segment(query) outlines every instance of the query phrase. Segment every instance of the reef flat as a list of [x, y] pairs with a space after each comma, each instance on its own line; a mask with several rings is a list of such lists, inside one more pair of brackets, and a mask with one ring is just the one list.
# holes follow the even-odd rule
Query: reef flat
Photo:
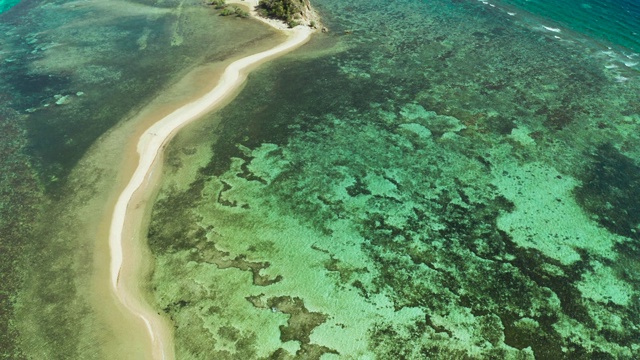
[[151, 217], [148, 240], [157, 260], [152, 282], [157, 304], [175, 323], [177, 357], [187, 359], [283, 358], [379, 358], [632, 359], [640, 356], [639, 242], [637, 198], [640, 112], [637, 55], [613, 51], [602, 44], [496, 5], [462, 1], [318, 1], [313, 2], [332, 32], [313, 41], [304, 54], [291, 55], [255, 73], [237, 100], [196, 127], [185, 129], [168, 148], [163, 184]]

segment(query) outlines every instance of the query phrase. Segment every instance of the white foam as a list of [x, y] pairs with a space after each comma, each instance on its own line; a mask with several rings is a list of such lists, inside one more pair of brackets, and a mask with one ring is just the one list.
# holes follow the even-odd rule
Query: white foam
[[561, 32], [561, 29], [557, 28], [548, 27], [543, 25], [543, 28], [549, 31], [559, 33]]
[[625, 82], [630, 79], [628, 79], [628, 78], [621, 75], [617, 75], [619, 76], [616, 76], [615, 80], [618, 82]]

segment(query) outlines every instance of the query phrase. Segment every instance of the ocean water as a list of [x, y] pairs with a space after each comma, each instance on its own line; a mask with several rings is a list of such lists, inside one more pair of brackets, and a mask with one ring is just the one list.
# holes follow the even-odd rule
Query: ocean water
[[593, 39], [624, 47], [635, 53], [640, 53], [640, 5], [637, 1], [629, 0], [600, 0], [578, 1], [520, 0], [501, 0], [500, 3], [509, 5], [516, 9], [521, 9], [536, 15], [545, 20], [552, 21], [561, 26], [586, 35]]
[[16, 5], [21, 0], [0, 0], [0, 13], [1, 13], [8, 10], [12, 7]]
[[639, 227], [640, 141], [640, 79], [633, 49], [609, 35], [596, 38], [574, 26], [515, 6], [464, 1], [356, 1], [316, 0], [329, 34], [318, 34], [305, 49], [256, 70], [235, 102], [182, 132], [169, 147], [163, 184], [151, 217], [148, 241], [157, 260], [152, 281], [158, 305], [175, 323], [178, 358], [370, 358], [631, 359], [640, 357]]
[[[174, 322], [178, 359], [369, 358], [640, 359], [640, 234], [640, 80], [638, 52], [638, 7], [631, 2], [586, 1], [582, 2], [423, 0], [313, 0], [330, 32], [317, 35], [303, 48], [252, 73], [244, 90], [225, 108], [182, 131], [167, 149], [164, 178], [151, 217], [148, 239], [157, 264], [150, 284], [158, 309]], [[91, 272], [92, 238], [81, 232], [84, 217], [73, 212], [103, 196], [115, 175], [107, 164], [80, 161], [105, 133], [127, 120], [191, 66], [223, 59], [262, 40], [259, 29], [237, 19], [219, 18], [195, 1], [103, 1], [78, 4], [29, 2], [0, 14], [0, 274], [0, 358], [112, 358], [96, 345], [114, 341], [89, 304], [87, 277]]]

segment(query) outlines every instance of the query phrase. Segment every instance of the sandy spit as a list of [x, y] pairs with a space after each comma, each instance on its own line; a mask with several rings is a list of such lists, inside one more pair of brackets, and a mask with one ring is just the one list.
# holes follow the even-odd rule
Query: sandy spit
[[261, 63], [290, 51], [303, 44], [308, 40], [313, 30], [306, 27], [299, 26], [294, 29], [287, 31], [288, 37], [284, 43], [265, 51], [245, 57], [230, 64], [224, 71], [219, 81], [212, 90], [197, 100], [181, 107], [154, 124], [141, 134], [137, 144], [137, 152], [139, 159], [135, 172], [118, 198], [111, 219], [109, 231], [110, 270], [111, 285], [115, 295], [128, 311], [146, 325], [153, 359], [174, 359], [174, 352], [171, 325], [147, 303], [140, 292], [135, 290], [135, 272], [137, 259], [132, 259], [144, 252], [139, 249], [145, 245], [139, 239], [139, 234], [130, 230], [136, 228], [131, 222], [140, 221], [139, 217], [129, 215], [141, 204], [136, 200], [153, 188], [153, 183], [147, 180], [153, 175], [154, 168], [159, 165], [163, 148], [177, 131], [185, 125], [209, 112], [229, 99], [242, 84], [250, 70]]

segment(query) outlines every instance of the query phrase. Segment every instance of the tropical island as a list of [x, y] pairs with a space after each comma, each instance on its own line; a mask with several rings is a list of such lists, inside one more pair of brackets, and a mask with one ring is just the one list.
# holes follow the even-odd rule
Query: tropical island
[[253, 15], [257, 15], [264, 18], [281, 21], [291, 28], [301, 25], [305, 25], [314, 28], [319, 27], [319, 16], [311, 6], [309, 0], [259, 0], [256, 5], [256, 1], [239, 1], [213, 0], [207, 4], [214, 6], [217, 9], [221, 10], [220, 16], [235, 16], [243, 18], [249, 17], [251, 13], [235, 5], [237, 3], [244, 4], [248, 4], [253, 7], [252, 11]]
[[300, 24], [304, 24], [315, 28], [317, 25], [317, 15], [313, 10], [310, 4], [309, 0], [261, 0], [258, 5], [258, 14], [264, 17], [278, 19], [287, 23], [290, 27], [294, 27]]

